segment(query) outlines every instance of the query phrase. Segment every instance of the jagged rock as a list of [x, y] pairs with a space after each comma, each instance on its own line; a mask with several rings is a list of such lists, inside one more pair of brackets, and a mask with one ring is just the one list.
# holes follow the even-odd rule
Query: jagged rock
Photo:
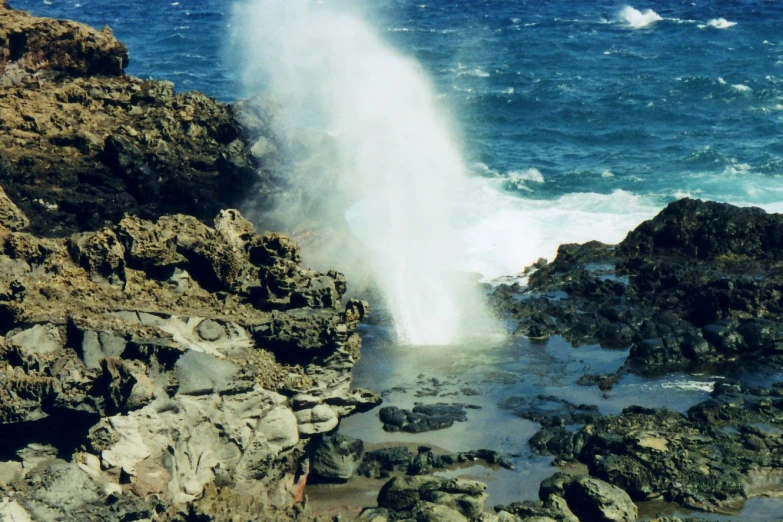
[[459, 511], [443, 505], [425, 501], [421, 501], [415, 505], [411, 513], [415, 520], [423, 522], [468, 522], [468, 518], [462, 515]]
[[575, 477], [562, 473], [558, 473], [542, 482], [539, 492], [539, 497], [546, 502], [553, 498], [556, 505], [562, 498], [567, 504], [567, 509], [575, 514], [579, 520], [594, 520], [598, 522], [632, 522], [637, 520], [637, 509], [626, 492], [619, 488], [594, 477], [586, 476]]
[[[129, 62], [127, 48], [115, 38], [108, 27], [98, 31], [79, 23], [35, 17], [26, 12], [13, 10], [4, 2], [0, 7], [0, 42], [4, 42], [0, 50], [0, 88], [36, 79], [66, 76], [72, 77], [98, 75], [121, 75]], [[9, 66], [14, 66], [25, 74], [21, 77], [12, 78], [6, 73]]]
[[[65, 455], [83, 445], [85, 461], [98, 461], [96, 480], [115, 491], [124, 482], [134, 494], [120, 502], [106, 503], [103, 497], [91, 497], [78, 505], [64, 504], [69, 512], [89, 514], [116, 507], [130, 514], [149, 511], [149, 496], [160, 498], [163, 506], [193, 506], [211, 484], [220, 484], [210, 505], [215, 508], [238, 491], [252, 490], [273, 509], [284, 509], [296, 499], [304, 482], [298, 464], [306, 458], [308, 437], [335, 430], [340, 417], [379, 403], [379, 395], [350, 389], [350, 372], [361, 345], [354, 331], [368, 307], [357, 300], [325, 307], [267, 311], [269, 307], [242, 289], [259, 284], [257, 266], [251, 263], [248, 245], [265, 245], [236, 211], [223, 213], [214, 221], [222, 227], [218, 231], [188, 216], [165, 216], [154, 223], [130, 216], [114, 227], [60, 239], [44, 239], [7, 229], [0, 245], [0, 280], [7, 284], [0, 311], [7, 337], [0, 338], [0, 356], [6, 365], [0, 373], [0, 423], [10, 443], [50, 441]], [[295, 274], [297, 286], [325, 276], [300, 267], [289, 253], [266, 260], [268, 270], [285, 263], [285, 271]], [[37, 519], [56, 510], [50, 497], [18, 496], [19, 505]], [[191, 276], [185, 289], [170, 281], [176, 269]]]
[[[127, 48], [113, 37], [110, 28], [98, 31], [78, 23], [41, 18], [3, 6], [0, 10], [0, 176], [0, 184], [29, 219], [29, 228], [33, 233], [61, 237], [79, 231], [91, 231], [119, 222], [126, 213], [154, 220], [165, 214], [186, 213], [208, 223], [221, 209], [234, 208], [252, 193], [258, 194], [253, 208], [261, 210], [271, 207], [271, 196], [279, 191], [267, 165], [269, 157], [257, 159], [243, 140], [235, 109], [197, 92], [175, 94], [173, 83], [138, 79], [122, 74], [128, 62]], [[12, 213], [18, 227], [25, 223], [20, 214]]]
[[466, 408], [471, 408], [471, 405], [438, 403], [429, 405], [417, 404], [412, 410], [400, 409], [394, 406], [381, 408], [379, 415], [385, 431], [405, 431], [413, 433], [417, 433], [448, 428], [455, 422], [463, 422], [467, 420]]
[[13, 231], [19, 231], [25, 229], [30, 223], [29, 219], [24, 214], [13, 202], [6, 194], [4, 190], [0, 186], [0, 225]]
[[[638, 407], [627, 408], [621, 415], [598, 418], [577, 432], [558, 427], [555, 434], [547, 427], [531, 439], [531, 444], [538, 452], [554, 454], [563, 460], [579, 460], [587, 465], [592, 475], [624, 490], [634, 501], [662, 497], [691, 508], [718, 511], [730, 510], [733, 505], [747, 498], [780, 488], [782, 473], [778, 464], [783, 456], [783, 448], [777, 435], [783, 424], [782, 402], [780, 387], [749, 389], [730, 383], [721, 383], [716, 386], [711, 399], [691, 408], [686, 415], [665, 410], [655, 410]], [[541, 489], [542, 499], [551, 493], [565, 494], [564, 476], [556, 475], [543, 483]]]
[[337, 434], [329, 436], [325, 436], [315, 443], [315, 447], [311, 451], [311, 473], [322, 480], [327, 481], [346, 481], [352, 477], [361, 463], [364, 456], [364, 445], [361, 440]]
[[[740, 208], [725, 204], [686, 199], [669, 204], [659, 215], [636, 228], [617, 247], [594, 242], [581, 245], [561, 245], [556, 260], [530, 274], [528, 287], [502, 285], [494, 291], [491, 299], [497, 309], [518, 321], [518, 332], [538, 339], [560, 334], [575, 345], [593, 343], [612, 348], [630, 348], [626, 370], [642, 373], [666, 371], [740, 360], [751, 361], [760, 358], [775, 366], [783, 366], [783, 310], [779, 298], [783, 284], [779, 269], [783, 217], [752, 208]], [[593, 380], [608, 387], [612, 381]]]
[[[378, 506], [394, 512], [416, 512], [418, 506], [423, 502], [446, 507], [469, 519], [473, 518], [482, 513], [487, 499], [486, 486], [481, 482], [459, 479], [447, 479], [426, 475], [407, 477], [396, 477], [387, 482], [382, 488], [378, 496]], [[439, 508], [435, 510], [424, 510], [438, 516], [448, 512]]]

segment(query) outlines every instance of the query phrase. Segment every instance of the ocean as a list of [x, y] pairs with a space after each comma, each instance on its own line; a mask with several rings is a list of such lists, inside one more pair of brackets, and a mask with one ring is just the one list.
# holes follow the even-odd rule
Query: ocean
[[[386, 42], [403, 55], [414, 58], [432, 81], [440, 103], [450, 117], [471, 177], [471, 200], [460, 213], [461, 231], [472, 252], [464, 267], [489, 279], [518, 272], [540, 256], [552, 259], [558, 244], [591, 240], [618, 242], [631, 229], [677, 198], [690, 197], [759, 206], [770, 211], [783, 211], [783, 3], [775, 0], [666, 0], [646, 3], [550, 1], [508, 1], [389, 0], [353, 3]], [[129, 74], [173, 81], [179, 91], [199, 90], [226, 102], [250, 95], [243, 83], [232, 44], [232, 2], [225, 0], [136, 1], [124, 3], [101, 0], [11, 0], [11, 5], [39, 15], [73, 19], [98, 27], [109, 25], [130, 50]]]

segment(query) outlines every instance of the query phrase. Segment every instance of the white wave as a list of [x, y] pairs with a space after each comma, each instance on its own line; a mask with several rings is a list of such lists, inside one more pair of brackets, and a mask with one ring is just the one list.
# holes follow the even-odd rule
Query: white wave
[[742, 84], [733, 84], [731, 88], [739, 92], [751, 92], [752, 88], [746, 85]]
[[462, 70], [458, 71], [457, 76], [470, 76], [482, 78], [490, 77], [490, 74], [479, 67], [474, 67], [476, 68], [466, 70]]
[[687, 391], [693, 391], [712, 392], [714, 387], [715, 381], [675, 381], [673, 382], [665, 382], [661, 383], [661, 387], [665, 389], [677, 389]]
[[539, 170], [535, 168], [531, 168], [524, 171], [512, 171], [507, 174], [510, 179], [522, 181], [529, 181], [537, 183], [544, 183], [545, 179]]
[[500, 172], [490, 167], [485, 163], [481, 162], [477, 162], [472, 165], [471, 172], [476, 175], [487, 177], [491, 177], [496, 178], [501, 176]]
[[519, 197], [500, 191], [500, 180], [475, 178], [470, 181], [469, 195], [460, 205], [461, 227], [464, 241], [470, 253], [463, 270], [481, 273], [485, 282], [506, 275], [518, 273], [541, 257], [552, 260], [560, 244], [597, 240], [609, 243], [616, 243], [641, 222], [654, 216], [663, 206], [651, 198], [619, 190], [609, 194], [583, 193], [569, 194], [553, 200], [543, 200]]
[[636, 9], [630, 6], [625, 6], [618, 14], [619, 19], [634, 29], [638, 29], [647, 27], [656, 22], [663, 20], [663, 18], [651, 9], [647, 9], [643, 12]]
[[706, 26], [717, 29], [727, 29], [736, 26], [738, 22], [731, 22], [723, 18], [716, 18], [718, 19], [713, 19], [707, 22]]
[[728, 84], [727, 83], [722, 77], [719, 77], [718, 80], [719, 84], [724, 85]]
[[746, 163], [734, 163], [724, 168], [724, 174], [729, 175], [741, 175], [748, 174], [751, 170], [751, 166]]
[[614, 173], [607, 169], [608, 170], [603, 171], [601, 176], [603, 177], [601, 178], [610, 178], [614, 177]]

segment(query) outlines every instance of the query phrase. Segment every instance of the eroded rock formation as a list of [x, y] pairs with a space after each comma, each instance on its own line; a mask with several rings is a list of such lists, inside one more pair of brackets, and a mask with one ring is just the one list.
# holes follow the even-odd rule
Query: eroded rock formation
[[[362, 301], [339, 302], [346, 285], [339, 273], [314, 273], [299, 266], [298, 247], [283, 235], [254, 233], [253, 226], [234, 210], [220, 212], [211, 228], [189, 215], [162, 216], [156, 223], [128, 216], [116, 226], [56, 239], [0, 229], [0, 316], [2, 361], [0, 407], [4, 445], [2, 461], [4, 489], [14, 492], [15, 506], [42, 520], [99, 514], [109, 498], [142, 514], [162, 507], [175, 511], [203, 499], [209, 486], [218, 499], [223, 489], [250, 494], [267, 508], [292, 506], [306, 478], [305, 449], [310, 436], [336, 429], [340, 417], [377, 403], [377, 395], [350, 389], [350, 372], [361, 344], [354, 330], [368, 309]], [[28, 491], [25, 483], [48, 480], [67, 480], [68, 488], [59, 483]], [[81, 491], [64, 504], [56, 500], [71, 489]]]
[[30, 232], [51, 237], [96, 229], [119, 222], [126, 212], [150, 220], [167, 214], [186, 213], [207, 222], [222, 209], [238, 207], [252, 189], [257, 192], [256, 204], [263, 207], [275, 186], [264, 164], [273, 153], [261, 154], [244, 141], [234, 108], [195, 91], [176, 95], [172, 82], [139, 79], [123, 74], [128, 61], [127, 49], [106, 29], [98, 31], [74, 22], [35, 17], [4, 5], [0, 5], [0, 184], [31, 220]]

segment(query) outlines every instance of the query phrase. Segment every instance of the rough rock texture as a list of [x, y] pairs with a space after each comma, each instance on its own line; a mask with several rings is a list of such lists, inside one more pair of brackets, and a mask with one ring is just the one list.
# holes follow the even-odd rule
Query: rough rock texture
[[127, 48], [113, 37], [111, 30], [107, 27], [100, 31], [75, 22], [35, 17], [26, 12], [10, 10], [6, 0], [0, 3], [0, 88], [41, 80], [49, 80], [64, 77], [74, 77], [98, 75], [113, 76], [121, 75], [129, 62]]
[[434, 453], [430, 447], [419, 446], [416, 455], [404, 447], [397, 447], [383, 448], [366, 452], [361, 463], [356, 471], [360, 475], [370, 478], [387, 478], [394, 472], [416, 475], [430, 474], [434, 471], [446, 469], [451, 466], [467, 463], [483, 463], [489, 466], [496, 466], [513, 470], [515, 466], [510, 459], [493, 450], [482, 449], [456, 453]]
[[437, 403], [435, 404], [417, 404], [412, 410], [402, 409], [394, 406], [384, 407], [379, 410], [379, 416], [384, 425], [383, 430], [391, 432], [402, 431], [417, 433], [448, 428], [455, 422], [467, 422], [467, 414], [466, 409], [477, 408], [479, 406], [456, 403]]
[[577, 460], [587, 464], [591, 474], [624, 490], [635, 500], [659, 498], [679, 503], [686, 507], [711, 511], [730, 511], [745, 499], [783, 489], [783, 387], [746, 389], [736, 384], [721, 382], [716, 385], [712, 398], [691, 408], [686, 415], [666, 410], [655, 410], [636, 406], [628, 408], [619, 415], [594, 419], [578, 431], [570, 431], [560, 426], [544, 428], [531, 439], [531, 446], [539, 452], [556, 455], [563, 460]]
[[[378, 506], [394, 514], [392, 520], [406, 517], [403, 513], [408, 512], [416, 519], [433, 520], [449, 520], [448, 515], [453, 520], [469, 520], [478, 516], [483, 512], [487, 497], [485, 491], [486, 485], [476, 481], [457, 479], [447, 479], [425, 475], [409, 477], [395, 477], [385, 484], [378, 496]], [[432, 513], [427, 515], [422, 513]]]
[[324, 436], [312, 446], [310, 460], [311, 466], [310, 470], [313, 477], [329, 482], [344, 482], [352, 477], [361, 463], [365, 453], [364, 444], [361, 440], [337, 434]]
[[594, 477], [586, 476], [575, 477], [562, 473], [558, 473], [543, 482], [538, 493], [542, 501], [546, 502], [555, 494], [566, 501], [569, 511], [573, 512], [579, 520], [589, 520], [599, 522], [633, 522], [637, 520], [637, 508], [626, 492], [619, 488]]
[[[627, 369], [639, 372], [659, 371], [762, 358], [769, 364], [783, 365], [783, 279], [779, 264], [782, 257], [783, 216], [754, 208], [740, 208], [725, 204], [684, 199], [671, 204], [653, 219], [642, 224], [617, 246], [593, 243], [561, 246], [555, 261], [530, 274], [528, 287], [502, 286], [491, 296], [496, 308], [518, 322], [519, 332], [532, 338], [545, 339], [553, 335], [561, 335], [576, 345], [598, 343], [606, 347], [631, 348]], [[610, 388], [614, 379], [610, 376], [587, 376], [583, 382]]]
[[571, 476], [564, 473], [558, 473], [541, 483], [540, 502], [528, 501], [496, 506], [494, 515], [483, 511], [486, 495], [483, 490], [487, 487], [480, 482], [457, 479], [450, 480], [428, 475], [418, 476], [396, 477], [385, 483], [378, 496], [378, 508], [365, 509], [358, 519], [364, 521], [392, 521], [413, 520], [427, 522], [469, 521], [474, 522], [577, 522], [581, 521], [598, 522], [635, 522], [637, 518], [637, 508], [624, 490], [591, 476]]
[[115, 226], [54, 240], [0, 227], [0, 434], [3, 441], [0, 468], [9, 470], [0, 486], [2, 497], [15, 499], [3, 509], [23, 510], [35, 520], [83, 519], [118, 520], [125, 515], [147, 518], [154, 512], [170, 513], [175, 520], [180, 510], [210, 510], [249, 493], [266, 511], [289, 508], [300, 495], [307, 475], [307, 444], [312, 435], [334, 431], [341, 416], [376, 405], [379, 396], [350, 388], [350, 371], [359, 353], [360, 339], [353, 332], [368, 308], [360, 301], [339, 302], [346, 285], [339, 273], [322, 274], [301, 268], [296, 244], [277, 234], [258, 235], [237, 211], [221, 211], [211, 227], [188, 215], [163, 216], [156, 223], [128, 216]]
[[257, 192], [253, 207], [268, 205], [267, 195], [274, 191], [270, 170], [263, 166], [267, 160], [254, 156], [245, 140], [233, 106], [223, 104], [198, 92], [176, 94], [171, 82], [136, 79], [122, 73], [128, 62], [126, 47], [114, 38], [108, 28], [100, 32], [78, 23], [35, 17], [0, 4], [0, 184], [15, 203], [29, 216], [31, 232], [48, 236], [65, 236], [74, 232], [94, 230], [119, 222], [126, 212], [150, 220], [167, 214], [186, 213], [208, 222], [219, 210], [238, 206], [252, 190]]

